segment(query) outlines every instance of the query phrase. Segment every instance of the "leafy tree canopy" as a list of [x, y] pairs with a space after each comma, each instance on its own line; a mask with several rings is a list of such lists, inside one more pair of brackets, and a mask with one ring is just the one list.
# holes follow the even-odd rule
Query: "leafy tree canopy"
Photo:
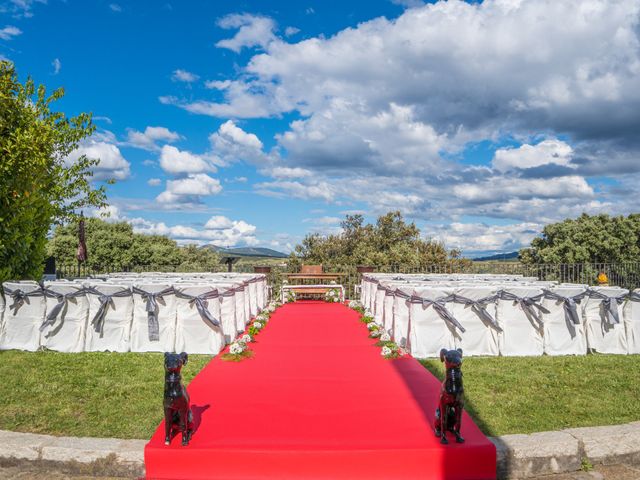
[[563, 221], [545, 226], [541, 236], [534, 239], [530, 247], [520, 250], [520, 258], [523, 263], [609, 263], [632, 262], [640, 261], [640, 214], [632, 214], [628, 216], [611, 216], [604, 214], [593, 216], [584, 214], [575, 219], [567, 219]]
[[47, 233], [53, 223], [71, 218], [79, 208], [87, 206], [104, 206], [105, 192], [103, 188], [95, 188], [90, 184], [91, 168], [100, 160], [82, 157], [72, 164], [66, 162], [68, 155], [76, 148], [82, 139], [92, 134], [94, 130], [90, 115], [84, 113], [69, 119], [63, 113], [51, 111], [51, 105], [63, 96], [63, 89], [58, 89], [48, 96], [44, 86], [36, 87], [31, 78], [21, 85], [12, 63], [0, 60], [0, 281], [12, 278], [40, 278], [42, 272]]
[[291, 263], [316, 263], [330, 265], [356, 265], [389, 266], [393, 265], [412, 266], [445, 264], [452, 261], [460, 261], [460, 253], [455, 250], [448, 252], [442, 243], [420, 237], [420, 231], [414, 223], [407, 223], [399, 211], [393, 211], [379, 217], [375, 224], [365, 224], [363, 215], [348, 215], [341, 223], [342, 230], [340, 234], [324, 236], [316, 233], [307, 235], [295, 249], [291, 256]]
[[[85, 235], [88, 253], [87, 265], [94, 269], [120, 269], [141, 266], [160, 269], [170, 267], [184, 271], [202, 270], [208, 271], [219, 265], [219, 257], [215, 252], [192, 245], [181, 247], [173, 240], [165, 236], [134, 233], [132, 226], [126, 222], [109, 222], [96, 218], [85, 219]], [[55, 257], [58, 265], [72, 266], [76, 264], [76, 254], [78, 243], [78, 221], [73, 221], [63, 225], [57, 226], [47, 248], [49, 254]]]

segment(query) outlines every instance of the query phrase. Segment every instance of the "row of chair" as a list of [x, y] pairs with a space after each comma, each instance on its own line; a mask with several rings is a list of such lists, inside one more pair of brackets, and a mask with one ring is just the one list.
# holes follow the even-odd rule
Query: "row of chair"
[[0, 296], [0, 349], [16, 349], [32, 351], [42, 348], [64, 352], [99, 351], [132, 352], [165, 351], [186, 351], [190, 353], [216, 354], [227, 344], [235, 340], [239, 332], [244, 331], [248, 322], [264, 308], [268, 300], [266, 277], [257, 274], [240, 276], [189, 276], [177, 277], [116, 275], [107, 278], [82, 281], [66, 281], [46, 282], [43, 286], [33, 282], [7, 282], [3, 284], [4, 296]]
[[593, 287], [575, 284], [562, 284], [515, 276], [443, 276], [366, 274], [360, 286], [362, 303], [385, 329], [391, 332], [396, 342], [407, 346], [415, 357], [436, 357], [441, 348], [462, 348], [466, 355], [532, 356], [545, 354], [552, 355], [583, 355], [590, 351], [615, 354], [640, 354], [640, 291], [631, 292], [617, 287]]

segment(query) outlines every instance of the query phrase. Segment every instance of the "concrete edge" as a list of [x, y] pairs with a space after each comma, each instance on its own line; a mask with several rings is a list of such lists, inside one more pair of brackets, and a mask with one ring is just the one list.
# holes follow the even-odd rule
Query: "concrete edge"
[[[640, 465], [640, 421], [616, 426], [575, 428], [552, 432], [507, 435], [499, 437], [489, 437], [496, 447], [497, 457], [497, 471], [499, 479], [524, 479], [548, 474], [574, 472], [580, 470], [584, 462], [603, 465], [623, 463]], [[52, 466], [69, 472], [89, 475], [130, 477], [144, 477], [144, 447], [147, 440], [127, 440], [104, 438], [74, 437], [59, 437], [48, 435], [21, 433], [0, 430], [0, 466], [14, 466], [24, 463], [40, 465], [45, 469]]]
[[626, 424], [611, 426], [575, 428], [558, 431], [508, 435], [488, 438], [496, 445], [498, 479], [522, 479], [557, 473], [566, 473], [578, 471], [583, 467], [583, 463], [592, 465], [629, 464], [640, 464], [640, 421]]

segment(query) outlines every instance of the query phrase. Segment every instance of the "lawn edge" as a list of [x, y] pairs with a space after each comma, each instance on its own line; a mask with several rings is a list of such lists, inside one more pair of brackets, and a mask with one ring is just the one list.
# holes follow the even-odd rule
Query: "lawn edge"
[[[496, 447], [497, 455], [497, 471], [499, 479], [521, 479], [556, 473], [566, 473], [578, 471], [586, 465], [640, 464], [640, 420], [630, 423], [612, 426], [574, 428], [556, 431], [506, 435], [498, 437], [489, 437]], [[55, 467], [69, 472], [99, 476], [144, 477], [144, 447], [148, 440], [126, 440], [110, 438], [76, 437], [65, 437], [0, 430], [0, 466], [15, 466], [25, 462], [45, 469]]]

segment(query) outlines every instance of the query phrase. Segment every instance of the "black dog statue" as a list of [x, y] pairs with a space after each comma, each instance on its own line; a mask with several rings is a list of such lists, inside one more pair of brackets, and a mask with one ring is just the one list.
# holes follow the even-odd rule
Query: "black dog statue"
[[187, 364], [188, 358], [187, 353], [183, 352], [179, 354], [166, 352], [164, 356], [165, 378], [164, 398], [165, 430], [165, 445], [169, 445], [175, 428], [182, 433], [182, 445], [185, 446], [189, 443], [193, 430], [193, 415], [190, 406], [190, 400], [187, 391], [182, 382], [181, 371], [182, 367]]
[[460, 434], [461, 424], [461, 420], [464, 404], [464, 392], [461, 367], [462, 363], [462, 349], [450, 350], [442, 349], [440, 352], [440, 360], [445, 363], [446, 372], [445, 379], [442, 384], [439, 402], [435, 416], [435, 432], [436, 436], [441, 438], [441, 444], [448, 444], [445, 432], [450, 431], [455, 435], [457, 443], [463, 443], [464, 439]]

